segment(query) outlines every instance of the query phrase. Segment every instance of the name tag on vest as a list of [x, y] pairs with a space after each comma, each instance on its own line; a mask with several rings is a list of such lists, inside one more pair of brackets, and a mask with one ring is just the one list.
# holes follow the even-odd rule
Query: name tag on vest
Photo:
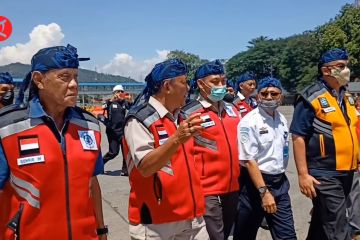
[[32, 156], [28, 157], [18, 158], [17, 161], [18, 166], [28, 165], [29, 164], [40, 163], [45, 162], [45, 160], [44, 155], [39, 155], [35, 156]]
[[326, 113], [333, 112], [337, 109], [334, 107], [330, 107], [322, 109], [323, 112]]
[[95, 135], [93, 130], [88, 130], [90, 131], [78, 131], [79, 136], [82, 146], [84, 150], [98, 150], [98, 147], [96, 141]]

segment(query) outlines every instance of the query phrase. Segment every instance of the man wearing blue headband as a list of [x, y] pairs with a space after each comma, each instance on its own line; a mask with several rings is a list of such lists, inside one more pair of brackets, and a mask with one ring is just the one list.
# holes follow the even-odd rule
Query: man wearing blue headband
[[244, 116], [253, 109], [257, 107], [257, 103], [255, 97], [251, 96], [253, 95], [256, 89], [256, 81], [254, 76], [252, 73], [246, 72], [238, 77], [236, 84], [237, 95], [233, 102], [236, 107], [241, 114], [243, 116]]
[[195, 161], [204, 191], [204, 196], [206, 203], [206, 212], [204, 216], [210, 239], [227, 239], [230, 233], [235, 217], [238, 198], [238, 192], [239, 187], [238, 180], [239, 173], [238, 152], [236, 147], [237, 141], [236, 129], [240, 119], [239, 113], [231, 103], [224, 102], [223, 98], [227, 92], [225, 74], [224, 68], [220, 61], [216, 60], [205, 64], [196, 69], [195, 78], [200, 93], [198, 98], [188, 103], [182, 110], [184, 118], [191, 118], [199, 113], [204, 122], [202, 125], [204, 129], [201, 134], [194, 137], [195, 143]]
[[289, 133], [286, 119], [277, 109], [282, 100], [282, 88], [279, 80], [271, 77], [267, 77], [259, 81], [257, 99], [259, 104], [257, 108], [248, 113], [240, 122], [238, 128], [238, 137], [239, 157], [242, 168], [241, 175], [241, 186], [239, 199], [239, 214], [235, 226], [234, 235], [234, 239], [238, 239], [255, 240], [258, 230], [264, 216], [268, 224], [273, 239], [296, 239], [296, 236], [289, 192], [289, 182], [285, 174], [288, 163], [289, 155]]
[[11, 75], [7, 72], [2, 72], [4, 73], [0, 73], [0, 109], [2, 109], [4, 107], [12, 104], [14, 99], [14, 90], [13, 79]]
[[100, 187], [96, 176], [103, 172], [103, 166], [100, 148], [100, 128], [96, 119], [89, 113], [75, 106], [78, 93], [78, 72], [79, 60], [75, 46], [68, 45], [42, 49], [33, 56], [31, 62], [31, 71], [27, 76], [23, 90], [31, 83], [30, 100], [26, 106], [20, 107], [14, 105], [5, 112], [1, 112], [0, 135], [1, 139], [0, 154], [0, 204], [2, 208], [0, 216], [0, 239], [61, 239], [94, 239], [106, 239], [107, 229], [104, 225], [102, 211]]
[[352, 239], [348, 229], [346, 214], [346, 200], [349, 194], [353, 178], [353, 172], [357, 169], [359, 149], [356, 128], [358, 120], [353, 98], [346, 94], [346, 86], [350, 77], [350, 71], [348, 67], [348, 55], [346, 51], [341, 49], [331, 49], [323, 54], [319, 63], [319, 79], [301, 92], [295, 103], [295, 109], [290, 129], [293, 139], [294, 155], [298, 171], [299, 185], [301, 192], [313, 201], [313, 211], [307, 239]]
[[171, 59], [155, 65], [146, 78], [145, 96], [135, 103], [130, 110], [127, 117], [124, 131], [125, 135], [124, 154], [128, 168], [129, 180], [131, 185], [129, 200], [129, 229], [131, 239], [196, 239], [200, 240], [209, 238], [207, 233], [203, 216], [205, 210], [200, 181], [195, 170], [193, 151], [193, 136], [199, 134], [203, 128], [199, 125], [203, 122], [197, 114], [185, 121], [179, 122], [178, 114], [180, 107], [184, 105], [189, 89], [187, 82], [188, 68], [182, 61], [177, 59]]

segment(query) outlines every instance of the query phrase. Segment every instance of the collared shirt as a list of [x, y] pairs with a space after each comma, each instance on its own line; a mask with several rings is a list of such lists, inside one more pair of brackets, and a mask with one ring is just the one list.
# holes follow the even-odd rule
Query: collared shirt
[[[136, 167], [139, 165], [141, 161], [147, 154], [155, 149], [154, 144], [154, 137], [146, 127], [135, 118], [131, 118], [126, 124], [124, 130], [126, 142], [129, 148], [130, 153]], [[158, 100], [151, 96], [148, 102], [158, 113], [161, 118], [167, 117], [174, 122], [176, 126], [178, 126], [177, 119], [178, 112], [173, 116]]]
[[[36, 97], [29, 102], [29, 117], [32, 118], [38, 118], [47, 117], [51, 119], [53, 119], [47, 115], [42, 106], [39, 99]], [[0, 146], [0, 189], [2, 189], [9, 176], [10, 172], [5, 155], [1, 144]], [[72, 108], [70, 107], [66, 110], [64, 120], [64, 126], [73, 118], [80, 118], [79, 114]], [[103, 173], [104, 169], [103, 165], [103, 161], [101, 151], [99, 151], [99, 155], [97, 160], [96, 163], [94, 171], [93, 176]], [[62, 129], [60, 134], [61, 138], [61, 146], [64, 151], [65, 149], [65, 145], [64, 134], [63, 129]]]
[[210, 109], [218, 114], [218, 116], [221, 116], [221, 114], [224, 108], [224, 102], [222, 101], [220, 101], [216, 103], [212, 103], [206, 99], [201, 95], [199, 95], [197, 99], [202, 106], [206, 109], [210, 108]]
[[242, 93], [241, 95], [241, 92], [237, 92], [237, 95], [241, 101], [245, 100], [247, 104], [252, 108], [254, 109], [255, 108], [258, 106], [257, 102], [254, 96], [250, 96], [246, 101], [245, 99], [245, 95], [244, 97]]
[[224, 109], [230, 117], [236, 114], [240, 119], [242, 118], [239, 111], [233, 111], [233, 105], [229, 103], [223, 102], [225, 101], [220, 101], [216, 103], [212, 103], [205, 99], [203, 96], [199, 95], [199, 96], [197, 99], [202, 106], [206, 109], [209, 109], [216, 113], [219, 118], [221, 118], [221, 115]]
[[289, 154], [288, 150], [289, 138], [287, 122], [284, 116], [276, 110], [274, 117], [270, 116], [262, 108], [256, 108], [245, 116], [240, 122], [238, 126], [238, 144], [240, 164], [243, 166], [246, 160], [254, 160], [256, 161], [261, 172], [267, 174], [273, 175], [283, 173], [287, 167]]

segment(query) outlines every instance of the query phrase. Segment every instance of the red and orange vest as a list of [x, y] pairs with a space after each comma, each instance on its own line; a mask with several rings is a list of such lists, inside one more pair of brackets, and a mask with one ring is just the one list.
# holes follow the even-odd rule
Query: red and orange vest
[[[190, 152], [193, 146], [193, 140], [191, 139], [178, 147], [176, 152], [165, 166], [152, 176], [148, 177], [142, 176], [134, 164], [126, 142], [125, 143], [124, 156], [127, 156], [127, 163], [130, 183], [129, 210], [128, 214], [130, 223], [135, 224], [156, 224], [167, 223], [192, 219], [203, 215], [205, 211], [205, 204], [202, 192], [200, 181], [195, 169], [193, 156]], [[154, 137], [154, 147], [157, 148], [165, 142], [167, 138], [175, 133], [177, 128], [173, 121], [167, 117], [161, 118], [156, 110], [149, 104], [144, 104], [142, 108], [130, 111], [127, 119], [135, 118], [146, 127]]]
[[233, 103], [235, 107], [240, 113], [242, 117], [243, 117], [252, 110], [254, 109], [244, 100], [246, 99], [242, 100], [238, 97], [240, 96], [236, 96], [233, 102]]
[[195, 145], [195, 149], [194, 153], [195, 157], [196, 168], [200, 176], [201, 181], [205, 196], [218, 195], [236, 191], [239, 189], [238, 176], [239, 178], [239, 166], [237, 140], [237, 128], [240, 118], [237, 111], [232, 104], [224, 103], [224, 110], [222, 111], [220, 116], [215, 112], [208, 108], [206, 109], [201, 105], [199, 101], [192, 101], [182, 109], [183, 115], [185, 118], [196, 113], [201, 113], [201, 117], [205, 122], [202, 124], [204, 128], [202, 134], [194, 137]]
[[[28, 109], [17, 110], [1, 116], [2, 122], [0, 128], [1, 143], [10, 171], [10, 176], [0, 196], [1, 213], [0, 218], [0, 239], [25, 239], [34, 240], [49, 239], [53, 240], [78, 239], [98, 239], [96, 232], [97, 226], [89, 186], [90, 180], [93, 176], [96, 161], [100, 152], [100, 130], [96, 119], [87, 113], [75, 108], [79, 116], [70, 118], [63, 134], [63, 143], [65, 147], [61, 147], [61, 136], [57, 131], [52, 120], [48, 118], [29, 118]], [[84, 150], [84, 145], [91, 150]]]

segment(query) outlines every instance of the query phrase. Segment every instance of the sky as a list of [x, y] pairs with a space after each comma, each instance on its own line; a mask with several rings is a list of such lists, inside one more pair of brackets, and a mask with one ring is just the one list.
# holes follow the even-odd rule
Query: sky
[[18, 62], [29, 64], [32, 56], [40, 49], [45, 47], [70, 44], [78, 48], [78, 54], [82, 57], [90, 57], [92, 61], [81, 63], [81, 67], [101, 72], [130, 77], [137, 80], [142, 81], [156, 63], [163, 61], [170, 50], [181, 50], [198, 55], [204, 59], [228, 59], [240, 52], [246, 50], [250, 40], [260, 36], [266, 36], [273, 39], [285, 37], [311, 30], [335, 17], [343, 5], [354, 2], [354, 0], [303, 0], [299, 1], [289, 0], [183, 0], [179, 1], [167, 0], [67, 0], [58, 1], [42, 0], [0, 0], [0, 16], [5, 16], [12, 22], [13, 32], [10, 38], [5, 41], [0, 42], [0, 65]]

